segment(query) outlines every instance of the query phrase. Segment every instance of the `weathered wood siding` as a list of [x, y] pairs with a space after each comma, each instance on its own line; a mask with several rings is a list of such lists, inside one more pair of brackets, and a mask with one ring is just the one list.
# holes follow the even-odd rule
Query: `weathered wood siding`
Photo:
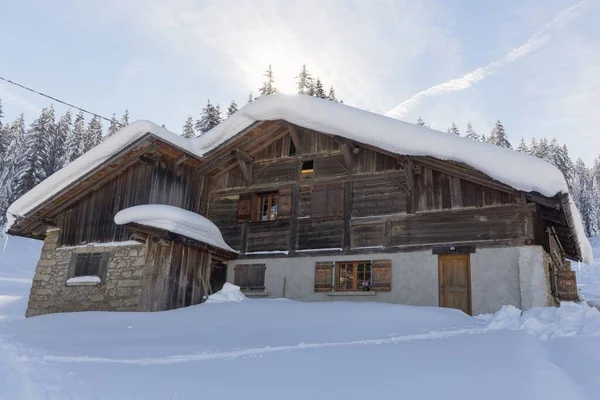
[[202, 211], [202, 190], [204, 181], [202, 177], [196, 174], [192, 168], [185, 166], [173, 167], [160, 162], [150, 165], [141, 161], [126, 169], [117, 176], [100, 187], [90, 192], [60, 213], [57, 217], [58, 224], [62, 231], [62, 245], [76, 245], [95, 242], [106, 242], [126, 240], [131, 235], [127, 228], [116, 225], [113, 220], [114, 216], [118, 211], [132, 206], [146, 204], [167, 204], [198, 212]]
[[159, 243], [154, 243], [149, 238], [147, 242], [148, 249], [141, 294], [141, 311], [163, 311], [198, 304], [202, 301], [204, 295], [210, 294], [210, 273], [211, 255], [206, 251], [175, 242], [166, 245]]
[[[460, 166], [461, 177], [442, 171], [440, 162], [427, 163], [398, 156], [327, 135], [296, 127], [295, 131], [301, 146], [290, 156], [290, 145], [295, 139], [281, 130], [276, 131], [278, 136], [255, 153], [248, 153], [255, 161], [247, 165], [251, 170], [251, 179], [244, 179], [240, 166], [233, 164], [213, 177], [208, 217], [220, 227], [227, 242], [238, 251], [253, 253], [279, 250], [293, 253], [298, 251], [337, 248], [346, 250], [411, 246], [456, 242], [533, 241], [535, 211], [523, 211], [524, 202], [515, 191], [505, 190], [494, 182], [486, 186], [480, 173], [476, 174], [477, 184], [465, 178], [465, 169]], [[247, 222], [247, 216], [237, 219], [236, 196], [251, 197], [253, 193], [277, 192], [282, 188], [293, 194], [291, 203], [292, 213], [287, 210], [284, 221]], [[301, 174], [302, 164], [312, 160], [313, 173]], [[453, 170], [459, 170], [459, 166], [452, 165]]]

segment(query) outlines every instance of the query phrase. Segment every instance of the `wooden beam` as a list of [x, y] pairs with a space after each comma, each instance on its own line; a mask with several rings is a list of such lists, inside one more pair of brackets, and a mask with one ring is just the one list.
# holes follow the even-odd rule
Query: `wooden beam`
[[353, 163], [352, 152], [353, 146], [349, 143], [343, 143], [341, 146], [344, 158], [344, 161], [346, 165], [347, 173], [351, 174], [353, 170]]
[[292, 124], [288, 123], [288, 128], [289, 134], [296, 150], [296, 154], [301, 154], [302, 152], [301, 143], [296, 127]]
[[251, 165], [250, 165], [243, 160], [239, 159], [237, 160], [238, 164], [246, 182], [246, 184], [250, 182], [252, 178]]
[[184, 154], [184, 155], [180, 157], [180, 158], [175, 161], [175, 166], [177, 167], [186, 162], [189, 158], [188, 156]]
[[237, 148], [236, 148], [231, 151], [231, 155], [237, 159], [238, 161], [242, 161], [249, 164], [253, 162], [254, 162], [254, 158], [245, 152]]
[[406, 181], [406, 185], [408, 190], [407, 201], [407, 213], [414, 213], [416, 209], [416, 205], [414, 169], [414, 163], [407, 155], [404, 159], [404, 170]]
[[518, 196], [519, 192], [513, 188], [507, 185], [497, 181], [483, 173], [471, 167], [460, 165], [454, 162], [439, 160], [431, 157], [421, 156], [411, 157], [414, 161], [428, 168], [457, 177], [458, 178], [467, 180], [474, 183], [508, 193], [514, 196]]

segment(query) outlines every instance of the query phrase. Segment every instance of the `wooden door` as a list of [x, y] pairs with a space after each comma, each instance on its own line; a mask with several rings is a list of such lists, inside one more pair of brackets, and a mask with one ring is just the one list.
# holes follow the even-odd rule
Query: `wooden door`
[[456, 308], [461, 310], [470, 315], [471, 313], [471, 292], [470, 259], [469, 254], [448, 254], [439, 256], [439, 297], [440, 307]]

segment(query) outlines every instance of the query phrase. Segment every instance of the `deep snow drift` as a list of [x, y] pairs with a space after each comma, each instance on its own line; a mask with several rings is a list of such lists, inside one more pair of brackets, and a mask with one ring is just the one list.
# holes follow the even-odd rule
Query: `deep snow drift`
[[599, 327], [600, 312], [584, 305], [565, 304], [562, 308], [536, 309], [521, 315], [515, 308], [507, 308], [493, 316], [470, 317], [457, 310], [372, 303], [335, 302], [303, 303], [280, 299], [245, 299], [234, 285], [226, 285], [223, 291], [214, 295], [215, 302], [167, 312], [147, 313], [90, 312], [49, 315], [23, 319], [30, 280], [39, 250], [39, 242], [12, 238], [0, 262], [0, 277], [8, 275], [18, 281], [0, 280], [0, 294], [20, 297], [7, 306], [0, 303], [0, 314], [7, 317], [0, 321], [0, 399], [193, 399], [197, 398], [244, 399], [304, 399], [308, 398], [349, 399], [379, 398], [450, 399], [549, 399], [590, 400], [600, 398], [600, 381], [597, 377], [597, 367], [600, 363]]

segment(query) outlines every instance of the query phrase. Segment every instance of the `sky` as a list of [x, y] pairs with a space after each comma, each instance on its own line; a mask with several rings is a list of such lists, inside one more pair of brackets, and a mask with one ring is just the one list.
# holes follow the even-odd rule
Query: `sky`
[[[179, 133], [187, 116], [197, 119], [208, 99], [224, 108], [233, 100], [244, 105], [250, 92], [256, 95], [268, 64], [272, 64], [276, 86], [283, 92], [294, 92], [296, 74], [303, 64], [328, 87], [333, 84], [338, 96], [347, 104], [414, 123], [420, 115], [432, 128], [446, 130], [454, 121], [462, 131], [470, 120], [478, 133], [489, 134], [496, 120], [501, 120], [515, 147], [522, 138], [554, 137], [567, 144], [573, 158], [581, 157], [589, 165], [600, 152], [600, 0], [374, 0], [370, 1], [350, 0], [124, 0], [0, 0], [0, 75], [107, 117], [129, 110], [132, 119], [149, 119]], [[23, 112], [30, 123], [51, 101], [0, 81], [0, 97], [8, 122]], [[56, 104], [57, 113], [65, 112], [67, 108]]]

